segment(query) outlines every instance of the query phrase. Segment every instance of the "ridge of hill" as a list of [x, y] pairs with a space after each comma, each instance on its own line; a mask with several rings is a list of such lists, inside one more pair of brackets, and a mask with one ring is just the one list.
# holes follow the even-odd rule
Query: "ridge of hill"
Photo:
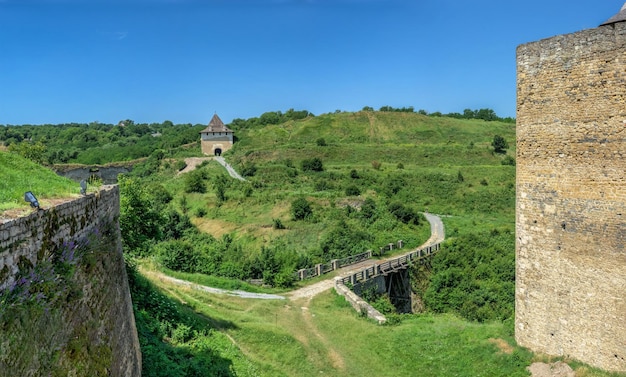
[[[320, 148], [311, 148], [313, 153], [345, 163], [355, 163], [361, 161], [366, 157], [379, 159], [383, 162], [413, 162], [428, 166], [433, 166], [433, 159], [437, 160], [435, 166], [440, 164], [463, 165], [480, 163], [485, 164], [498, 163], [489, 149], [494, 135], [502, 135], [510, 145], [510, 150], [514, 155], [515, 124], [496, 121], [473, 120], [429, 116], [416, 113], [366, 111], [327, 114], [266, 126], [235, 129], [237, 140], [234, 146], [235, 156], [240, 152], [250, 155], [254, 152], [254, 158], [267, 160], [279, 157], [283, 159], [297, 157], [297, 151], [316, 145]], [[365, 155], [357, 153], [342, 153], [346, 148], [366, 144], [369, 153]], [[459, 152], [463, 152], [463, 159], [453, 155]]]

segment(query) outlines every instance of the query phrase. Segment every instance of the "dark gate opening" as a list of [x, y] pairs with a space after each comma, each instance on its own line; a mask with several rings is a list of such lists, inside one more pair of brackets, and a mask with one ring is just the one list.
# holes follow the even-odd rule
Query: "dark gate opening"
[[216, 148], [214, 151], [215, 156], [221, 156], [222, 150], [221, 148]]

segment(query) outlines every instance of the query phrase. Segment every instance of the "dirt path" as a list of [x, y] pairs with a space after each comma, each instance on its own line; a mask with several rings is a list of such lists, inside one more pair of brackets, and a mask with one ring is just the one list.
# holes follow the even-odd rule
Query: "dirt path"
[[[254, 293], [232, 290], [227, 290], [209, 287], [174, 278], [157, 271], [142, 271], [143, 274], [149, 274], [151, 278], [176, 284], [214, 294], [225, 294], [245, 298], [280, 300], [288, 299], [292, 304], [286, 304], [283, 308], [285, 316], [290, 311], [295, 317], [292, 321], [301, 325], [293, 328], [293, 337], [306, 348], [311, 348], [310, 339], [314, 339], [322, 344], [326, 359], [330, 362], [333, 368], [337, 370], [345, 370], [345, 361], [339, 350], [335, 349], [324, 333], [320, 331], [314, 320], [315, 315], [311, 308], [311, 302], [314, 297], [323, 292], [332, 289], [334, 285], [334, 278], [329, 278], [308, 286], [289, 292], [285, 296], [279, 295]], [[428, 246], [443, 241], [444, 237], [444, 228], [441, 220], [437, 215], [425, 214], [431, 226], [431, 238], [420, 247]], [[339, 269], [339, 276], [346, 276], [385, 261], [367, 260], [356, 264]], [[234, 339], [229, 336], [233, 344], [237, 345]], [[293, 308], [297, 311], [292, 312]]]
[[[165, 280], [175, 284], [188, 286], [193, 289], [201, 290], [208, 293], [219, 294], [224, 294], [241, 297], [241, 298], [258, 299], [282, 300], [287, 298], [291, 301], [296, 301], [302, 299], [307, 299], [307, 304], [313, 297], [334, 287], [334, 278], [328, 278], [318, 282], [287, 293], [282, 295], [258, 293], [254, 293], [237, 290], [229, 290], [204, 286], [168, 276], [157, 271], [143, 272], [148, 273], [160, 280]], [[426, 213], [425, 215], [431, 226], [431, 237], [419, 248], [442, 242], [445, 237], [443, 224], [440, 217]], [[345, 277], [362, 270], [384, 262], [389, 259], [394, 259], [399, 256], [396, 256], [381, 260], [366, 260], [356, 264], [344, 267], [338, 270], [340, 276]]]
[[200, 164], [205, 161], [211, 160], [214, 158], [212, 157], [193, 157], [189, 158], [185, 158], [186, 167], [180, 171], [179, 170], [178, 175], [192, 171]]

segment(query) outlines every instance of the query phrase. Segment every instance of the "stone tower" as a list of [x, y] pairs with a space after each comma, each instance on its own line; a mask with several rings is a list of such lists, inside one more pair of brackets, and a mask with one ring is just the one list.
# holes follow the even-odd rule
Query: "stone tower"
[[626, 4], [622, 11], [597, 28], [551, 38], [522, 45], [517, 48], [517, 198], [516, 221], [516, 340], [521, 345], [545, 354], [571, 357], [606, 370], [626, 372], [626, 37]]
[[216, 155], [218, 156], [232, 148], [234, 138], [233, 131], [226, 127], [216, 113], [214, 115], [206, 128], [200, 132], [201, 138], [201, 149], [203, 154], [208, 155]]

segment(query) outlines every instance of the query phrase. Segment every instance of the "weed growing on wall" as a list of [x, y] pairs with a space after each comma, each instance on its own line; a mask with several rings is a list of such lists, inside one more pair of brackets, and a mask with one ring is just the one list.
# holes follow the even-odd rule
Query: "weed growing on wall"
[[[80, 354], [73, 348], [76, 342], [68, 335], [67, 313], [82, 296], [81, 286], [75, 279], [77, 270], [89, 271], [94, 267], [98, 254], [109, 250], [104, 244], [112, 235], [112, 224], [107, 224], [102, 229], [96, 227], [89, 236], [78, 242], [72, 241], [66, 242], [49, 254], [48, 258], [38, 262], [34, 267], [22, 269], [12, 284], [0, 293], [0, 376], [30, 375], [31, 371], [48, 372], [52, 375], [66, 375], [67, 369], [58, 362], [62, 359], [68, 360], [76, 366], [85, 361], [72, 358]], [[96, 360], [89, 360], [85, 363], [92, 366], [99, 362]], [[102, 355], [106, 358], [107, 352], [102, 349]], [[100, 375], [95, 372], [91, 375]]]

